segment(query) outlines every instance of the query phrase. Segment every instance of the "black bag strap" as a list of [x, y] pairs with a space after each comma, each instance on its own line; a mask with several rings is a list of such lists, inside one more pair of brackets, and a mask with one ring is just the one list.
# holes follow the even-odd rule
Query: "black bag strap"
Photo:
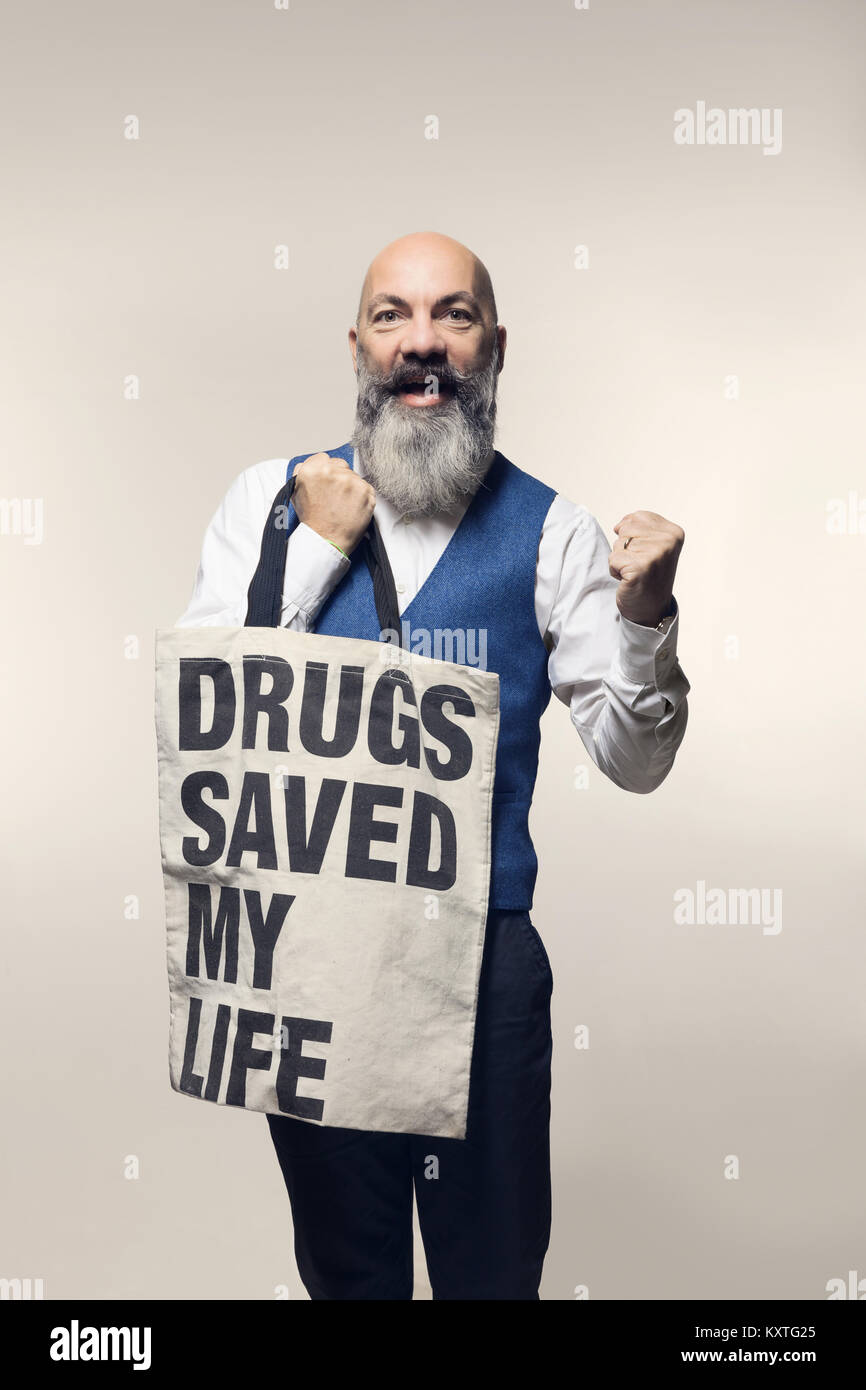
[[245, 626], [274, 627], [279, 625], [283, 580], [288, 537], [291, 527], [285, 523], [296, 481], [293, 473], [274, 498], [263, 531], [258, 564], [248, 589], [248, 603]]
[[398, 633], [397, 645], [403, 645], [400, 639], [401, 625], [396, 587], [391, 567], [379, 529], [373, 517], [362, 541], [363, 553], [373, 584], [375, 606], [381, 629]]
[[[295, 483], [294, 473], [276, 495], [270, 509], [263, 531], [258, 564], [248, 589], [246, 626], [279, 627], [288, 538], [298, 519], [291, 504]], [[401, 626], [396, 589], [390, 564], [375, 519], [371, 522], [349, 563], [354, 563], [358, 554], [362, 554], [372, 579], [376, 610], [381, 629], [397, 632], [399, 641]]]

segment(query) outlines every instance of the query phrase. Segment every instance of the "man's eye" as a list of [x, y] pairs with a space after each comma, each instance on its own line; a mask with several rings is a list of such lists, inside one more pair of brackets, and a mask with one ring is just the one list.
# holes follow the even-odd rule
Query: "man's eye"
[[[386, 320], [392, 323], [399, 315], [397, 310], [384, 310], [374, 314], [374, 322]], [[446, 311], [450, 315], [457, 315], [464, 321], [471, 321], [471, 315], [466, 309], [453, 308]]]

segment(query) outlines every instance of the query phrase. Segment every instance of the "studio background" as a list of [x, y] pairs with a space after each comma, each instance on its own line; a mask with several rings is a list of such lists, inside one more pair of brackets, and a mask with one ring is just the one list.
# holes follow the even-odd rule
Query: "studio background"
[[[192, 1101], [171, 1091], [153, 715], [153, 629], [174, 624], [191, 595], [203, 530], [233, 478], [257, 460], [338, 446], [351, 434], [355, 387], [346, 340], [367, 263], [384, 244], [411, 230], [441, 230], [468, 244], [489, 266], [509, 344], [499, 390], [499, 450], [597, 515], [608, 536], [624, 512], [647, 507], [681, 524], [679, 659], [691, 684], [688, 732], [668, 780], [646, 798], [623, 792], [598, 773], [557, 700], [546, 713], [532, 828], [541, 863], [534, 915], [554, 966], [553, 1225], [542, 1298], [826, 1298], [829, 1279], [866, 1276], [864, 1229], [863, 650], [863, 344], [864, 106], [862, 60], [866, 13], [858, 3], [570, 3], [313, 3], [87, 3], [6, 9], [1, 100], [5, 138], [2, 587], [4, 592], [2, 1110], [0, 1277], [43, 1279], [46, 1298], [306, 1298], [294, 1266], [289, 1202], [263, 1117]], [[675, 924], [673, 894], [702, 880], [710, 887], [782, 889], [782, 928]], [[698, 105], [782, 110], [782, 147], [676, 145], [673, 112]], [[14, 499], [43, 507], [40, 543], [15, 524]], [[430, 1297], [417, 1240], [417, 1297]], [[835, 534], [836, 501], [850, 520]]]

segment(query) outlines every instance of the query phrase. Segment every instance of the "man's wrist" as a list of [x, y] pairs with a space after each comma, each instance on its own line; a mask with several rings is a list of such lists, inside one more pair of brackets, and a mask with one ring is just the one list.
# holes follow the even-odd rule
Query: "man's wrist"
[[293, 607], [314, 618], [326, 599], [349, 568], [350, 562], [339, 548], [302, 521], [288, 538], [286, 562], [283, 585], [282, 608]]
[[653, 630], [661, 631], [664, 623], [667, 619], [675, 615], [676, 611], [676, 605], [675, 601], [672, 597], [669, 603], [659, 615], [655, 619], [634, 618], [623, 612], [621, 616], [638, 626]]

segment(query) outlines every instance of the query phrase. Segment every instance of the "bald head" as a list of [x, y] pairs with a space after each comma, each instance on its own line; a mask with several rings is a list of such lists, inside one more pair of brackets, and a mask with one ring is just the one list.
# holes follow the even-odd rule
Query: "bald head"
[[411, 289], [413, 297], [428, 301], [431, 306], [462, 291], [467, 292], [477, 303], [487, 335], [494, 332], [498, 319], [491, 277], [481, 260], [468, 248], [451, 237], [434, 232], [418, 232], [399, 238], [381, 250], [368, 267], [361, 290], [356, 327], [362, 330], [368, 320], [371, 301], [383, 302], [389, 294], [407, 303], [412, 300], [404, 291]]

